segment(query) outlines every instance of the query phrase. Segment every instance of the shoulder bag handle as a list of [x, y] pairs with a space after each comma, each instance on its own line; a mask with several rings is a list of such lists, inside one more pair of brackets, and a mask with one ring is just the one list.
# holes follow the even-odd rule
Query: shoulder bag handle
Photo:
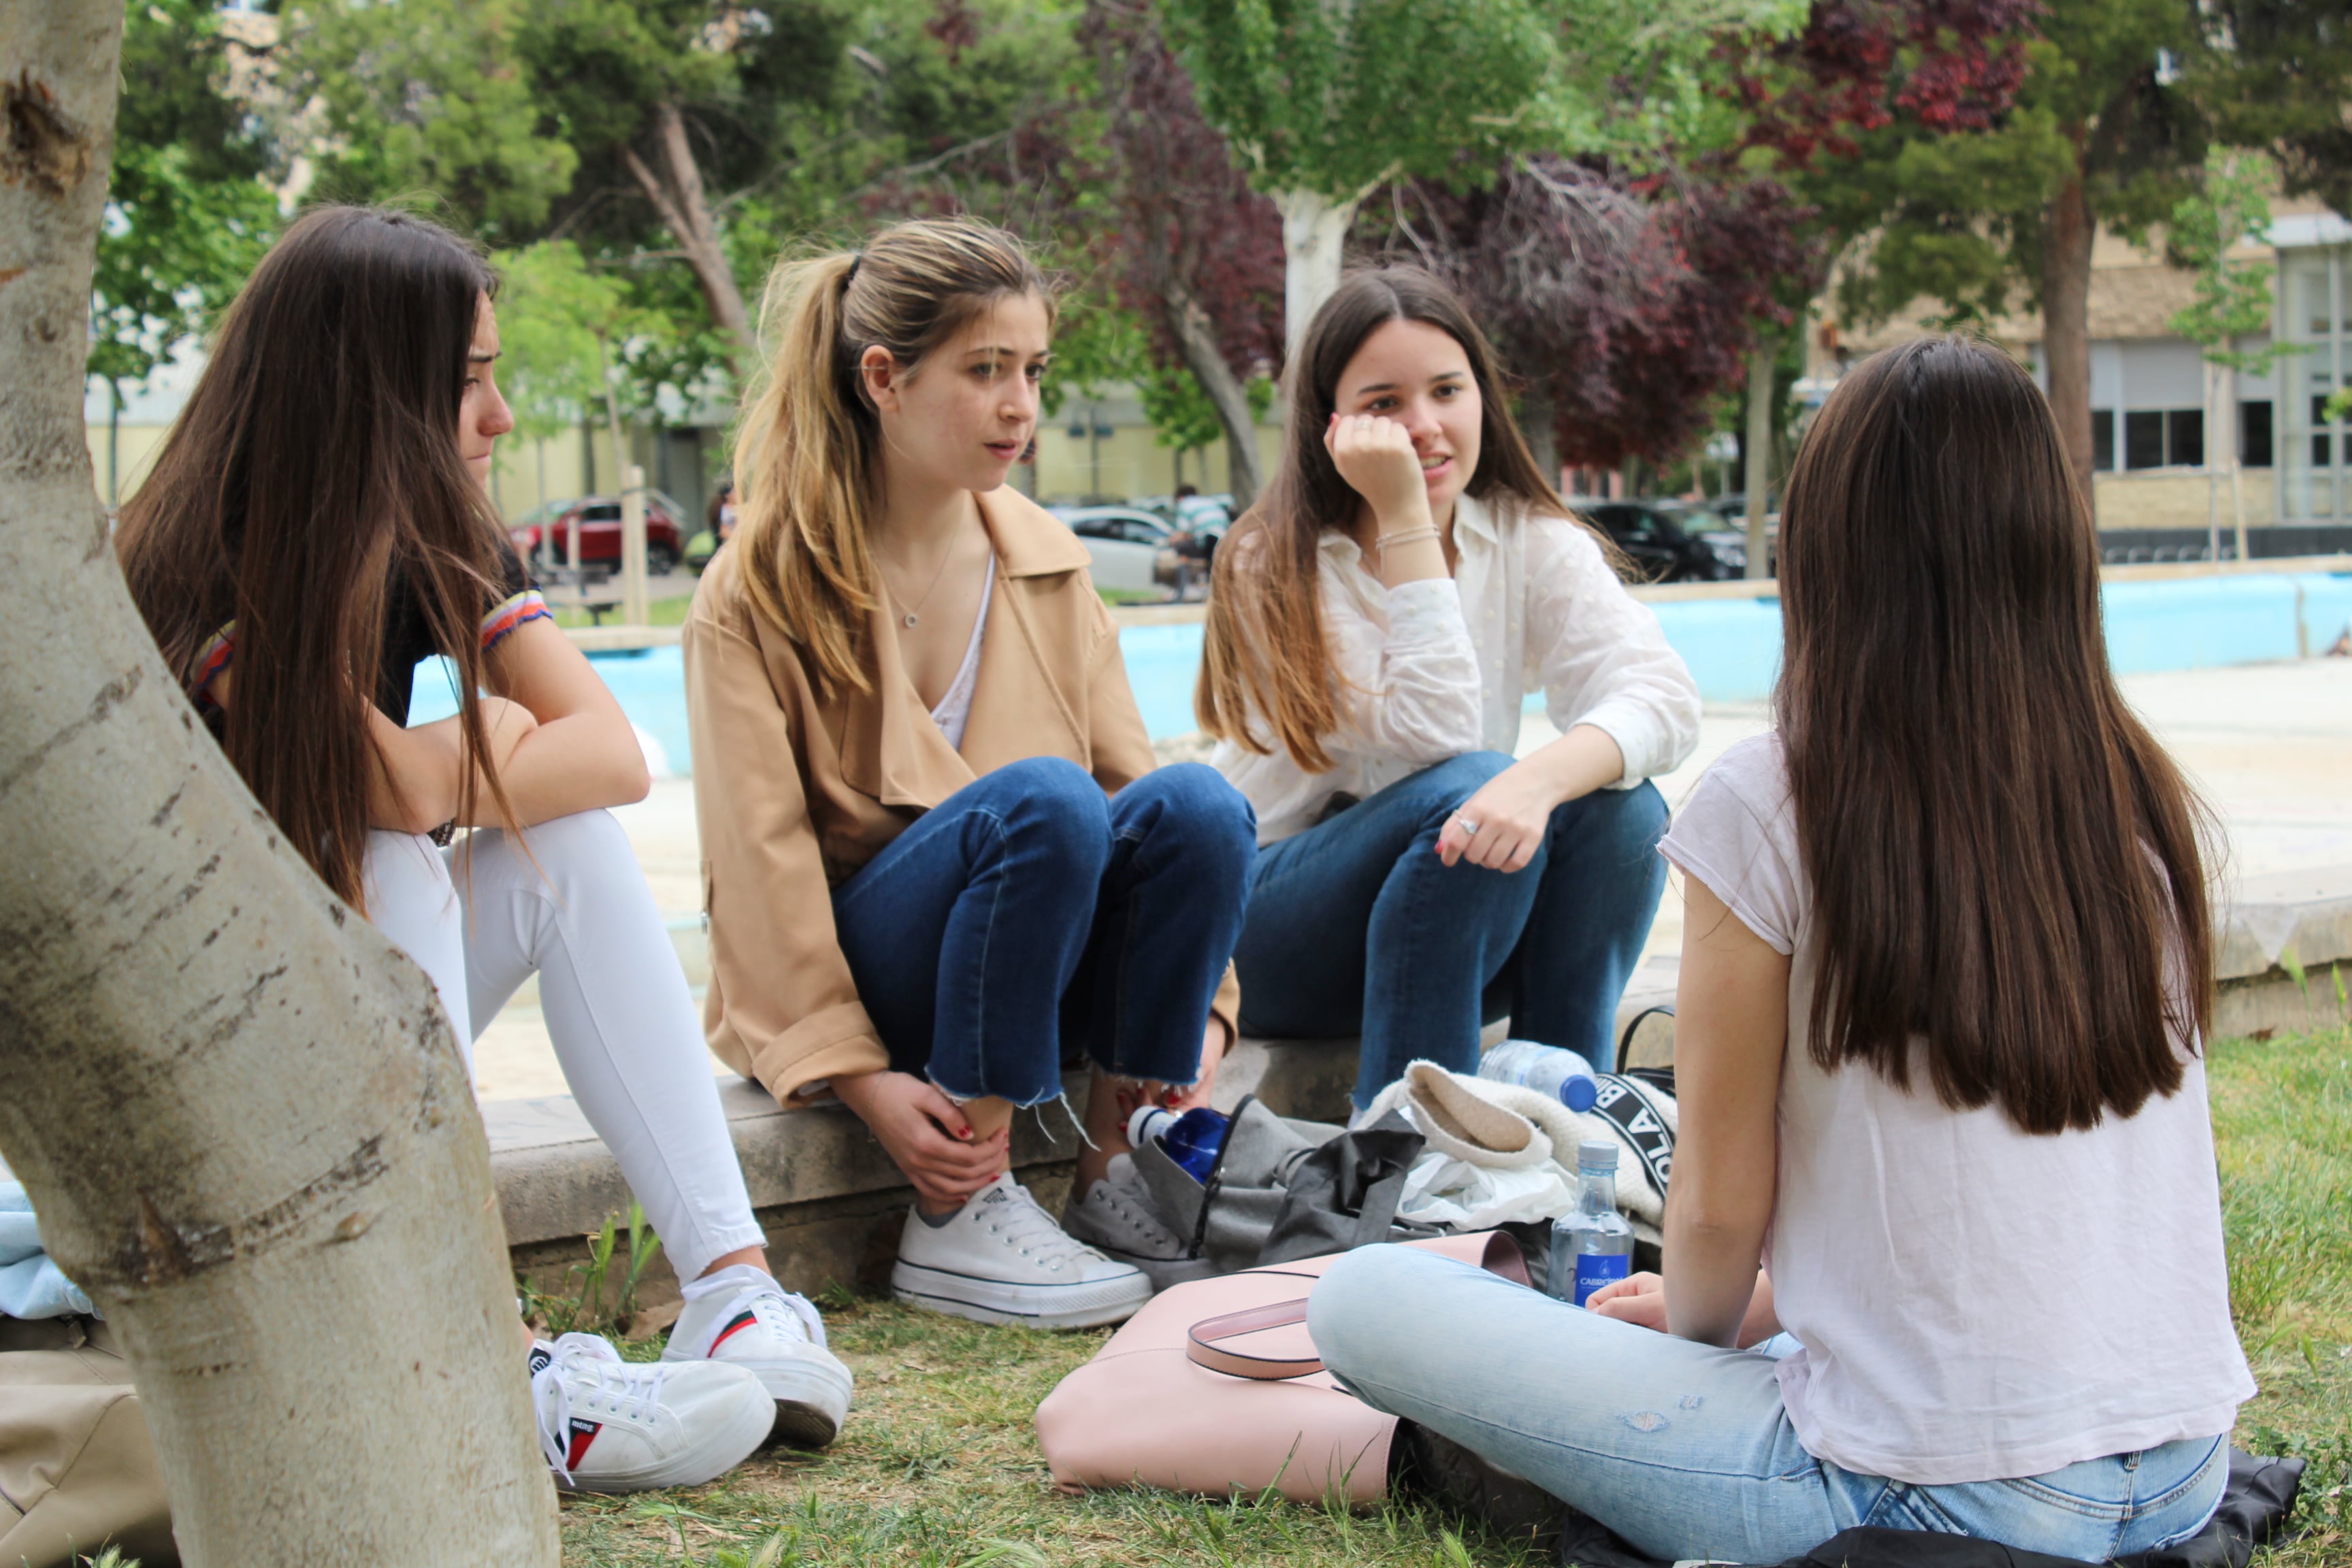
[[1218, 1342], [1269, 1329], [1299, 1324], [1307, 1319], [1308, 1301], [1304, 1297], [1207, 1319], [1194, 1324], [1188, 1332], [1186, 1353], [1191, 1362], [1213, 1371], [1255, 1380], [1277, 1382], [1323, 1372], [1325, 1363], [1317, 1356], [1271, 1357], [1227, 1349]]

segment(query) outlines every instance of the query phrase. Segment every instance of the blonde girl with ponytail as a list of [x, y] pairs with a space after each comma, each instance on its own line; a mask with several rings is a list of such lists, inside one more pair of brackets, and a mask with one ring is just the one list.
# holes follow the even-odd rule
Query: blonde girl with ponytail
[[[1013, 236], [975, 221], [927, 219], [887, 227], [863, 248], [780, 265], [762, 305], [767, 374], [747, 407], [736, 453], [739, 533], [705, 576], [683, 636], [714, 973], [705, 1019], [713, 1052], [789, 1105], [831, 1093], [864, 1119], [915, 1189], [892, 1280], [899, 1300], [981, 1321], [1077, 1327], [1121, 1321], [1182, 1267], [1181, 1246], [1152, 1216], [1123, 1152], [1120, 1110], [1145, 1097], [1197, 1104], [1233, 1032], [1238, 997], [1229, 972], [1255, 831], [1249, 805], [1211, 769], [1156, 764], [1084, 549], [1066, 527], [1005, 484], [1034, 435], [1054, 318], [1052, 289]], [[1006, 1150], [1014, 1110], [1061, 1098], [1064, 1068], [1084, 1058], [1094, 1071], [1075, 1203], [1059, 1223], [1010, 1177]]]

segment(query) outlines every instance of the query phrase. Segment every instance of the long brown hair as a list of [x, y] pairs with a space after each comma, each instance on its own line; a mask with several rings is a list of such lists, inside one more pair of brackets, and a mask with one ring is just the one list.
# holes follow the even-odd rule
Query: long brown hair
[[880, 596], [869, 537], [882, 500], [881, 431], [859, 363], [868, 346], [884, 347], [905, 374], [992, 305], [1007, 298], [1034, 294], [1053, 316], [1054, 291], [1016, 237], [980, 220], [959, 218], [907, 221], [882, 229], [861, 250], [780, 262], [767, 284], [761, 310], [761, 339], [773, 346], [761, 384], [751, 389], [736, 445], [739, 578], [754, 608], [800, 647], [819, 693], [869, 687], [864, 647], [867, 616]]
[[[224, 315], [204, 372], [144, 483], [124, 505], [116, 543], [131, 595], [175, 675], [193, 686], [207, 643], [234, 622], [233, 694], [219, 722], [224, 751], [291, 843], [341, 900], [361, 907], [370, 770], [381, 766], [367, 719], [378, 691], [388, 587], [397, 571], [420, 606], [437, 647], [457, 664], [462, 746], [460, 821], [473, 816], [477, 756], [487, 754], [477, 694], [482, 675], [477, 624], [499, 579], [496, 515], [459, 454], [458, 423], [478, 307], [497, 281], [482, 258], [450, 232], [413, 215], [363, 207], [323, 207], [305, 216], [270, 249]], [[500, 816], [512, 817], [496, 780], [489, 784]]]
[[1462, 345], [1482, 400], [1480, 458], [1465, 492], [1482, 500], [1502, 494], [1538, 510], [1571, 517], [1509, 416], [1507, 392], [1496, 353], [1454, 292], [1435, 276], [1414, 267], [1392, 266], [1350, 275], [1315, 314], [1292, 368], [1285, 449], [1274, 480], [1216, 552], [1195, 712], [1202, 731], [1265, 755], [1274, 749], [1251, 726], [1254, 709], [1301, 768], [1322, 773], [1333, 765], [1322, 742], [1337, 728], [1337, 697], [1318, 598], [1318, 552], [1323, 532], [1349, 525], [1360, 500], [1337, 469], [1323, 442], [1340, 377], [1367, 338], [1389, 321], [1410, 321], [1437, 327]]
[[2168, 755], [2126, 705], [2106, 662], [2095, 535], [2046, 401], [2024, 369], [1989, 344], [1941, 336], [1885, 351], [1845, 375], [1804, 441], [1786, 487], [1780, 561], [1786, 659], [1775, 697], [1804, 869], [1811, 883], [1822, 960], [1811, 1010], [1811, 1058], [1824, 1068], [1864, 1062], [1906, 1089], [1916, 1068], [1954, 1110], [1996, 1104], [2027, 1133], [2083, 1129], [2179, 1089], [2184, 1072], [2172, 1043], [2210, 1023], [2213, 952], [2200, 840], [2203, 811]]

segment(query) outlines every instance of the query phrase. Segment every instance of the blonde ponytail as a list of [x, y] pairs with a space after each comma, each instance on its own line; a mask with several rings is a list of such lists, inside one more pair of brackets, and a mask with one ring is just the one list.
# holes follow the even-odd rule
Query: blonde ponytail
[[868, 346], [884, 347], [904, 374], [990, 305], [1007, 297], [1034, 294], [1052, 310], [1052, 289], [1015, 237], [985, 223], [956, 219], [908, 221], [880, 231], [862, 251], [781, 262], [769, 279], [761, 310], [761, 340], [773, 348], [761, 380], [750, 390], [733, 458], [739, 497], [739, 577], [756, 611], [798, 645], [819, 695], [871, 686], [865, 638], [881, 588], [870, 542], [882, 496], [880, 427], [863, 384], [860, 362]]

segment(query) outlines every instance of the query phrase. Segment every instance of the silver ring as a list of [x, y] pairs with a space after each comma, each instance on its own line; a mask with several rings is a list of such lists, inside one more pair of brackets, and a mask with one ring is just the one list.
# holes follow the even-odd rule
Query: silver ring
[[1482, 824], [1456, 813], [1454, 819], [1465, 831], [1468, 835], [1474, 837], [1481, 831]]

